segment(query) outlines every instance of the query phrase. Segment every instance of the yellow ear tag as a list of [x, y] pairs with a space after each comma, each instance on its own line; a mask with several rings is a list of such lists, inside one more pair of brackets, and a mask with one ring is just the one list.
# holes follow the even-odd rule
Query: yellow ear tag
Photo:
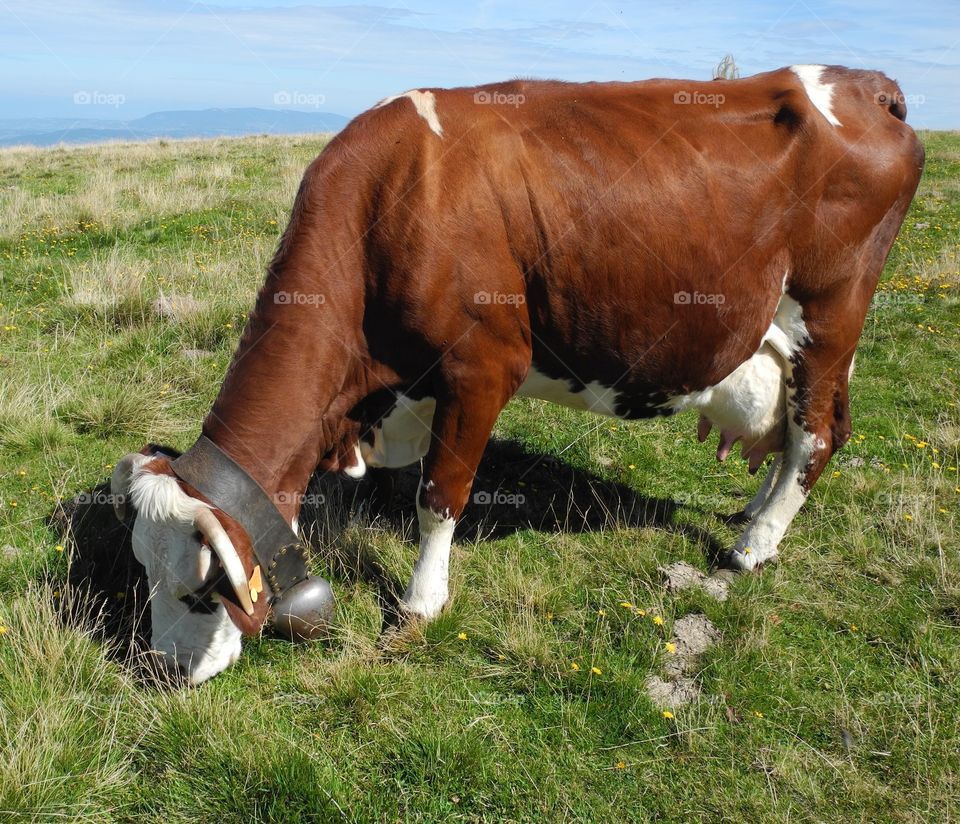
[[257, 602], [259, 595], [263, 590], [261, 574], [261, 569], [258, 564], [254, 569], [251, 577], [249, 583], [251, 601], [255, 603]]

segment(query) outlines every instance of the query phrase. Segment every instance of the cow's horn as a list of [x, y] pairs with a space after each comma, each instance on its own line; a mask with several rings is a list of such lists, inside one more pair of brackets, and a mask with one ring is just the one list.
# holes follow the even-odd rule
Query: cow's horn
[[151, 458], [140, 453], [128, 453], [116, 464], [111, 477], [111, 500], [115, 515], [121, 522], [125, 520], [127, 513], [127, 498], [129, 493], [130, 481], [133, 470]]
[[237, 597], [240, 604], [248, 615], [253, 615], [254, 607], [251, 599], [245, 570], [238, 554], [222, 525], [210, 509], [200, 506], [194, 517], [194, 524], [215, 552]]

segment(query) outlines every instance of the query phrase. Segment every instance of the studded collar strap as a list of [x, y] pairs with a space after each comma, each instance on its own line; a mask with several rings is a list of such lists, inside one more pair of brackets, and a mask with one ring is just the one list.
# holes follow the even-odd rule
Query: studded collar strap
[[201, 435], [197, 443], [170, 464], [177, 476], [200, 492], [216, 506], [239, 522], [250, 538], [256, 559], [264, 572], [274, 597], [278, 597], [293, 586], [308, 577], [304, 547], [265, 491], [247, 472], [206, 436]]

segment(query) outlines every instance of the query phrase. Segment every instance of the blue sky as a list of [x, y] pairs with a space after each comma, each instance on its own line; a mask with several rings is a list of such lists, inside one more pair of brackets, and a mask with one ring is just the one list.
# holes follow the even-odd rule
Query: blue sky
[[960, 0], [849, 0], [637, 2], [546, 0], [515, 2], [493, 0], [467, 5], [418, 0], [378, 5], [356, 4], [204, 1], [0, 0], [0, 118], [37, 116], [131, 118], [161, 109], [254, 106], [357, 114], [385, 96], [413, 87], [469, 85], [520, 76], [577, 80], [640, 79], [657, 76], [707, 79], [723, 53], [732, 52], [744, 75], [799, 62], [834, 63], [881, 70], [898, 80], [907, 96], [911, 123], [919, 127], [960, 129]]

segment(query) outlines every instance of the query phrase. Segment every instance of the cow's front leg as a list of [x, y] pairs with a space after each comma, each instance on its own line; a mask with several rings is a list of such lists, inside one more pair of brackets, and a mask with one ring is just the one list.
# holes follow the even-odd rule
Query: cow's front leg
[[442, 609], [449, 597], [449, 558], [457, 515], [445, 505], [439, 509], [431, 508], [428, 498], [424, 495], [425, 489], [435, 482], [421, 480], [417, 496], [417, 509], [420, 535], [419, 554], [408, 586], [402, 598], [401, 605], [404, 612], [428, 619], [435, 617]]
[[476, 375], [440, 392], [432, 425], [431, 443], [424, 461], [424, 470], [417, 496], [417, 508], [420, 532], [420, 551], [408, 586], [401, 600], [401, 616], [430, 619], [439, 614], [449, 597], [449, 559], [455, 524], [466, 504], [477, 467], [499, 412], [520, 383], [525, 366], [521, 365], [510, 373]]
[[[760, 490], [746, 510], [747, 514], [757, 504], [751, 521], [737, 541], [729, 555], [730, 566], [747, 571], [776, 559], [780, 542], [833, 453], [845, 443], [850, 433], [848, 393], [848, 372], [855, 342], [844, 341], [830, 345], [809, 342], [798, 354], [788, 370], [790, 391], [787, 400], [788, 427], [784, 452], [771, 468]], [[761, 498], [769, 482], [769, 492]]]

